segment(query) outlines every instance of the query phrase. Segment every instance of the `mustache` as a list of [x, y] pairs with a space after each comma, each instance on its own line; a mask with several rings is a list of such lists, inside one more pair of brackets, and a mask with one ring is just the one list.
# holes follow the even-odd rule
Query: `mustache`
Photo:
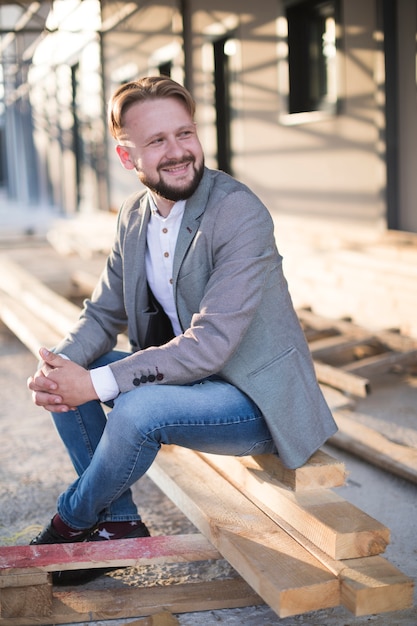
[[165, 168], [169, 167], [173, 167], [184, 164], [190, 163], [194, 163], [195, 159], [191, 156], [189, 156], [183, 158], [179, 160], [172, 159], [163, 163], [159, 165], [158, 170], [158, 171]]

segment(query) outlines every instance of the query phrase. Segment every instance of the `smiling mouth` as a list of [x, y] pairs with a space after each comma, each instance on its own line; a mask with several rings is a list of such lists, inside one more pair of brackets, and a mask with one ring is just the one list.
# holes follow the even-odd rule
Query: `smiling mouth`
[[165, 172], [174, 174], [179, 173], [179, 174], [185, 172], [188, 168], [188, 167], [193, 161], [192, 159], [188, 159], [180, 162], [172, 162], [166, 163], [159, 168], [160, 170]]

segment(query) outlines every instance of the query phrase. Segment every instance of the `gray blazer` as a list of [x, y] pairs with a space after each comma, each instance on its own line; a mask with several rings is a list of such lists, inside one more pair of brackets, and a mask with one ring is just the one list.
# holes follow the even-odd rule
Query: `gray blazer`
[[187, 201], [175, 251], [173, 277], [173, 286], [178, 315], [184, 333], [177, 337], [165, 333], [167, 326], [147, 284], [145, 269], [146, 234], [150, 211], [146, 192], [136, 194], [126, 201], [120, 211], [116, 238], [102, 275], [76, 326], [56, 349], [86, 367], [98, 357], [114, 348], [119, 333], [127, 329], [133, 352], [127, 358], [110, 365], [122, 393], [134, 389], [142, 376], [154, 375], [156, 380], [144, 384], [186, 384], [216, 373], [240, 389], [255, 401], [264, 415], [283, 463], [292, 469], [301, 465], [338, 429], [317, 383], [309, 349], [292, 304], [282, 269], [282, 259], [276, 247], [271, 216], [259, 199], [245, 186], [222, 172], [205, 169], [201, 183], [192, 197]]

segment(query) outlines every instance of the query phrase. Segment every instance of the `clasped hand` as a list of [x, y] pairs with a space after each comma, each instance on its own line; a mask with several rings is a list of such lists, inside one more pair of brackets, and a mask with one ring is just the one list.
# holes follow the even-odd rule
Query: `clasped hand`
[[49, 351], [45, 348], [41, 348], [39, 352], [42, 360], [42, 365], [34, 375], [28, 378], [27, 385], [32, 392], [33, 402], [51, 412], [67, 412], [88, 401], [98, 398], [93, 386], [88, 370], [73, 362]]

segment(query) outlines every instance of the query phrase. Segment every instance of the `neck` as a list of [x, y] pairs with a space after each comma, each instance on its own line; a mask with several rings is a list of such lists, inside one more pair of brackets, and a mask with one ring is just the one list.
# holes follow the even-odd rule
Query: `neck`
[[150, 192], [152, 196], [154, 202], [158, 210], [159, 214], [163, 217], [167, 217], [175, 203], [175, 202], [166, 199], [160, 196], [154, 192]]

